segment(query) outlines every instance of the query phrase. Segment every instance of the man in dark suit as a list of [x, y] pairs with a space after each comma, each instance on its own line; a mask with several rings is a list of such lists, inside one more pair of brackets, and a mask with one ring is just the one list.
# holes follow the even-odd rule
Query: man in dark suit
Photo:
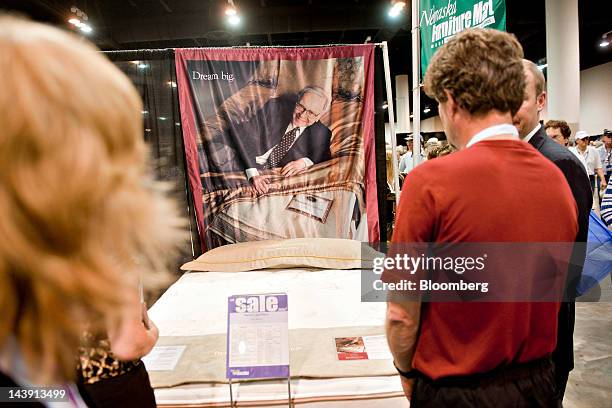
[[573, 345], [573, 336], [575, 317], [575, 306], [576, 288], [581, 275], [586, 253], [586, 244], [588, 233], [589, 214], [592, 206], [592, 192], [585, 168], [574, 154], [547, 136], [545, 129], [539, 122], [539, 115], [546, 103], [545, 78], [532, 61], [523, 60], [526, 79], [525, 99], [520, 109], [514, 117], [513, 121], [519, 132], [519, 136], [534, 147], [544, 156], [553, 162], [563, 173], [569, 185], [577, 205], [578, 213], [578, 231], [568, 274], [565, 297], [569, 301], [561, 303], [558, 322], [558, 332], [556, 349], [553, 354], [559, 401], [562, 401], [570, 371], [574, 368]]
[[285, 95], [269, 100], [253, 118], [244, 123], [234, 127], [233, 132], [241, 140], [235, 140], [239, 152], [248, 178], [259, 195], [266, 193], [270, 187], [266, 177], [259, 174], [259, 170], [265, 169], [280, 168], [283, 177], [301, 173], [311, 166], [331, 159], [330, 147], [331, 131], [318, 120], [329, 106], [329, 100], [323, 89], [309, 85], [296, 95]]

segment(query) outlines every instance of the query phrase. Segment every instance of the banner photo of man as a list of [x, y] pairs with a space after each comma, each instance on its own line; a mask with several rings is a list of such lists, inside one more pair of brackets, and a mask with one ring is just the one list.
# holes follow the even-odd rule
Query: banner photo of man
[[268, 48], [176, 49], [177, 76], [190, 188], [192, 193], [204, 251], [225, 244], [260, 240], [311, 237], [331, 237], [370, 241], [379, 239], [375, 176], [373, 102], [373, 45], [310, 48]]

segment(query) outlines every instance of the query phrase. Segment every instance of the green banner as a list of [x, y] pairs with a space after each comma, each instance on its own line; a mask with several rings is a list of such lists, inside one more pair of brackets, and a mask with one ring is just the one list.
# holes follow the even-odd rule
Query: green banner
[[459, 32], [471, 27], [493, 28], [499, 30], [506, 31], [506, 11], [505, 0], [421, 0], [419, 9], [421, 32], [421, 77], [423, 77], [431, 59], [438, 48]]

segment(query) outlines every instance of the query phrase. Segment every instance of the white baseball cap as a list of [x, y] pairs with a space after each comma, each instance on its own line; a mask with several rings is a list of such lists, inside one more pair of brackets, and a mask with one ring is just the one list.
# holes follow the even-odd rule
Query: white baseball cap
[[578, 131], [575, 136], [575, 139], [584, 139], [589, 137], [589, 134], [585, 131]]
[[434, 137], [432, 137], [427, 140], [426, 144], [430, 145], [431, 144], [435, 144], [439, 143], [439, 142], [438, 138]]

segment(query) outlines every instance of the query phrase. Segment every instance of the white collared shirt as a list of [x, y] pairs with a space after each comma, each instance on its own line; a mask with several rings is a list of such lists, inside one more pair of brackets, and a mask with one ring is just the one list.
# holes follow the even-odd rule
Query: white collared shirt
[[524, 142], [528, 143], [531, 139], [540, 129], [542, 125], [539, 122], [538, 125], [524, 138], [523, 139]]
[[519, 140], [518, 130], [513, 125], [507, 124], [501, 124], [489, 127], [482, 130], [473, 136], [466, 145], [466, 148], [468, 148], [479, 142], [492, 137], [503, 135], [509, 135], [513, 136], [513, 139]]
[[[269, 157], [273, 150], [277, 145], [275, 145], [262, 155], [260, 156], [256, 156], [256, 163], [260, 165], [264, 165], [267, 161]], [[249, 180], [253, 177], [259, 175], [258, 169], [254, 168], [249, 168], [245, 170], [247, 178]], [[307, 127], [299, 127], [296, 133], [295, 139], [289, 149], [292, 147]], [[307, 168], [315, 164], [308, 158], [303, 158]], [[291, 122], [287, 128], [284, 134], [288, 133], [296, 127]]]
[[[400, 173], [407, 174], [412, 170], [414, 166], [413, 161], [413, 151], [409, 151], [400, 157], [399, 168]], [[426, 161], [427, 159], [426, 157], [421, 154], [422, 161]]]
[[601, 169], [602, 167], [600, 156], [598, 151], [592, 146], [588, 145], [584, 152], [580, 150], [577, 146], [570, 147], [569, 150], [576, 155], [579, 159], [585, 166], [588, 175], [590, 176], [595, 175], [595, 169]]
[[612, 173], [612, 149], [607, 149], [605, 145], [605, 144], [598, 148], [598, 151], [600, 155], [600, 159], [602, 164], [603, 170], [605, 174]]

